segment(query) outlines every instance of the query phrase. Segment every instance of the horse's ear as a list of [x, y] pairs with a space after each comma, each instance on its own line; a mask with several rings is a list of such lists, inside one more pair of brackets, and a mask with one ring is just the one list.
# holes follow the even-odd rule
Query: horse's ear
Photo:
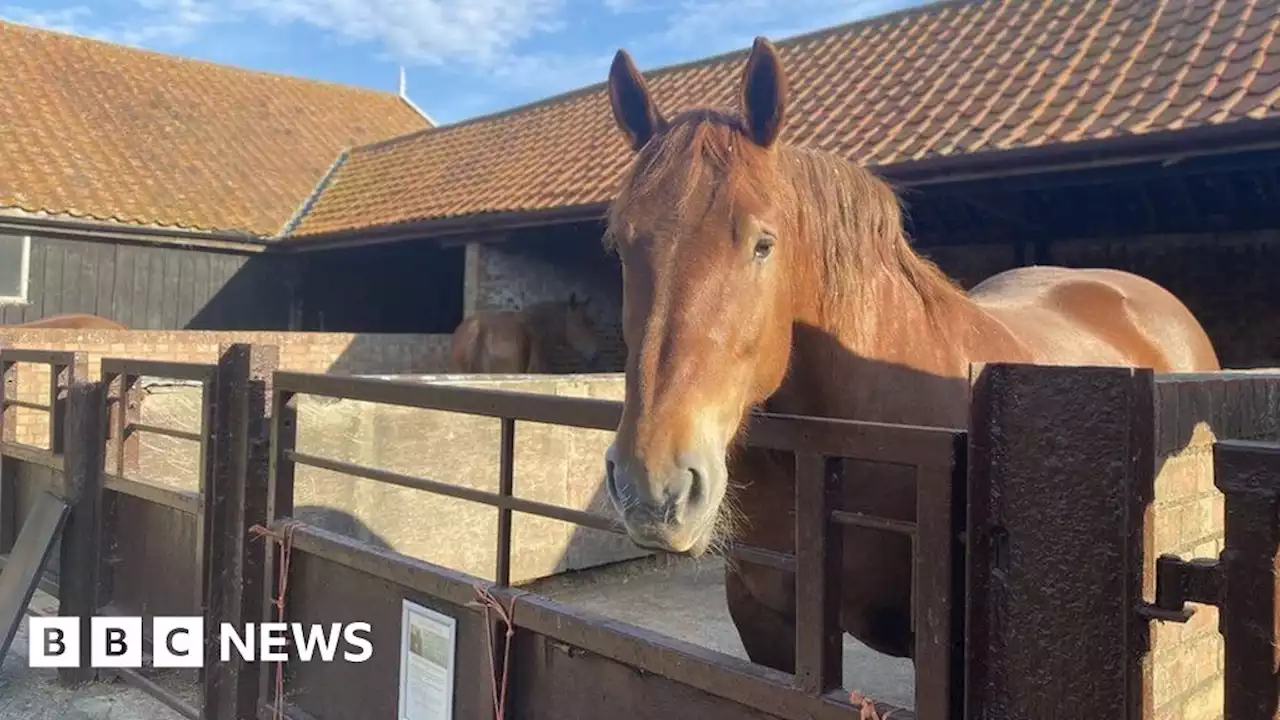
[[768, 148], [777, 140], [784, 122], [787, 100], [787, 82], [780, 59], [773, 44], [764, 37], [757, 37], [754, 41], [744, 72], [742, 102], [749, 135], [753, 141], [761, 147]]
[[571, 292], [569, 299], [569, 309], [575, 309], [579, 306], [579, 302], [577, 298], [576, 292]]
[[609, 74], [609, 93], [612, 111], [617, 124], [626, 136], [633, 151], [638, 151], [664, 126], [665, 121], [652, 99], [644, 79], [635, 66], [629, 54], [621, 49], [616, 52]]

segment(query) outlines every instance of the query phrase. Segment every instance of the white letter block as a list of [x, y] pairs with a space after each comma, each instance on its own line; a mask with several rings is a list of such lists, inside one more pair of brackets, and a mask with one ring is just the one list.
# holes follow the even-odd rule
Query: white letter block
[[154, 667], [183, 668], [198, 668], [203, 666], [203, 651], [205, 643], [203, 618], [198, 616], [192, 617], [168, 617], [156, 616], [153, 620], [152, 650]]
[[30, 616], [28, 620], [28, 661], [31, 668], [79, 667], [81, 658], [80, 619], [76, 617], [50, 617]]
[[137, 668], [142, 667], [143, 630], [141, 617], [92, 617], [91, 622], [91, 661], [93, 667], [104, 668]]

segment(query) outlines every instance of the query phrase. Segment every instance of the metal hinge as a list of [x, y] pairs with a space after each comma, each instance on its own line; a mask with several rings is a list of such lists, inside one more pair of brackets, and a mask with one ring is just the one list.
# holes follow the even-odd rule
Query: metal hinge
[[1220, 607], [1223, 595], [1223, 559], [1198, 558], [1186, 561], [1175, 555], [1162, 555], [1156, 561], [1156, 598], [1154, 603], [1146, 603], [1139, 610], [1140, 615], [1153, 619], [1184, 623], [1194, 615], [1195, 609], [1186, 607], [1187, 602], [1211, 605]]

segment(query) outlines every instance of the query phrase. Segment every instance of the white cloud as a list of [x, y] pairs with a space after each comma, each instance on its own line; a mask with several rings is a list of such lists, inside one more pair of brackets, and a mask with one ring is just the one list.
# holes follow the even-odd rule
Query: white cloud
[[344, 41], [373, 43], [382, 47], [386, 56], [398, 62], [432, 64], [458, 62], [487, 68], [497, 66], [514, 54], [519, 43], [536, 35], [558, 30], [563, 0], [232, 0], [232, 6], [277, 23], [300, 23], [324, 30]]
[[128, 0], [122, 7], [112, 6], [105, 12], [82, 5], [52, 10], [36, 10], [20, 6], [0, 6], [0, 16], [22, 23], [132, 46], [177, 48], [197, 38], [205, 26], [218, 20], [215, 3], [210, 0]]
[[588, 15], [569, 4], [595, 0], [91, 0], [63, 0], [80, 4], [56, 10], [0, 5], [0, 16], [39, 26], [162, 51], [181, 52], [199, 44], [224, 43], [245, 24], [307, 27], [319, 31], [328, 41], [369, 46], [380, 59], [409, 66], [430, 66], [463, 79], [464, 93], [497, 97], [503, 89], [531, 99], [602, 81], [616, 47], [626, 47], [645, 68], [680, 62], [748, 46], [754, 36], [763, 34], [773, 39], [918, 3], [923, 0], [602, 0], [605, 17], [615, 18], [615, 27], [601, 29], [624, 36], [607, 39], [587, 37], [587, 44], [564, 53], [549, 47], [568, 23], [581, 23]]
[[52, 10], [35, 10], [18, 6], [5, 5], [0, 7], [0, 16], [24, 24], [41, 27], [56, 31], [68, 33], [77, 33], [79, 24], [94, 13], [89, 7], [81, 6]]

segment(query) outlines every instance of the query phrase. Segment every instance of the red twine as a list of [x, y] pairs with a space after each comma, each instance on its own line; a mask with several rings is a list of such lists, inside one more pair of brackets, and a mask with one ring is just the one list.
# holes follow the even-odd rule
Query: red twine
[[[277, 619], [284, 623], [285, 609], [285, 602], [291, 557], [293, 531], [303, 523], [291, 519], [283, 521], [281, 531], [277, 533], [261, 525], [255, 525], [250, 528], [250, 534], [260, 538], [271, 537], [281, 544], [281, 555], [279, 560], [277, 578], [278, 594], [271, 602], [277, 609]], [[283, 704], [284, 687], [283, 674], [283, 661], [276, 661], [276, 687], [273, 717], [277, 720], [284, 720]]]
[[[478, 600], [468, 605], [484, 607], [487, 644], [491, 670], [491, 687], [495, 716], [495, 720], [505, 720], [506, 716], [505, 708], [508, 684], [508, 670], [511, 660], [511, 642], [515, 632], [513, 617], [516, 597], [512, 597], [510, 609], [504, 608], [488, 589], [478, 584], [474, 586]], [[505, 645], [500, 682], [494, 656], [494, 647], [490, 611], [497, 612], [506, 628], [505, 633]]]

